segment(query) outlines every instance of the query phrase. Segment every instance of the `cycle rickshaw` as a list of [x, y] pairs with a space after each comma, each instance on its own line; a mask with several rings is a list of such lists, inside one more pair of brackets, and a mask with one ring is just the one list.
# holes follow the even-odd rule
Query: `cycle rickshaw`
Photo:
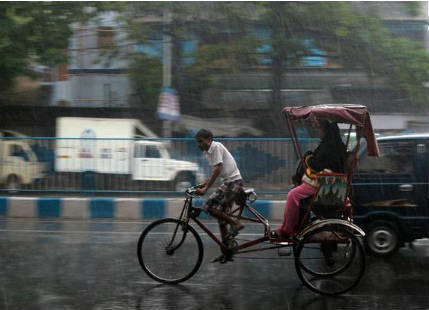
[[319, 106], [286, 107], [282, 112], [285, 117], [295, 150], [302, 163], [304, 163], [303, 156], [295, 130], [294, 121], [302, 120], [315, 124], [323, 120], [349, 125], [346, 146], [350, 147], [352, 131], [356, 136], [356, 145], [348, 153], [346, 173], [320, 173], [318, 177], [320, 185], [316, 195], [307, 202], [301, 215], [299, 232], [288, 240], [271, 239], [271, 230], [269, 221], [250, 205], [257, 198], [253, 189], [246, 189], [244, 202], [232, 208], [230, 215], [242, 221], [247, 221], [261, 224], [264, 228], [264, 234], [257, 239], [243, 242], [233, 239], [226, 243], [218, 239], [198, 218], [203, 209], [193, 206], [196, 186], [186, 190], [186, 199], [179, 218], [169, 218], [158, 220], [152, 223], [142, 232], [138, 241], [137, 254], [142, 269], [152, 278], [160, 282], [173, 284], [185, 281], [193, 276], [201, 265], [203, 257], [203, 245], [200, 236], [190, 224], [191, 219], [212, 239], [217, 243], [221, 251], [231, 257], [245, 253], [290, 247], [293, 251], [296, 271], [299, 277], [308, 288], [317, 293], [327, 295], [335, 295], [345, 293], [357, 285], [364, 273], [365, 267], [365, 256], [361, 240], [364, 235], [364, 231], [353, 223], [353, 211], [348, 199], [353, 172], [357, 162], [361, 137], [366, 140], [368, 156], [378, 156], [379, 152], [367, 108], [360, 105], [317, 105]]

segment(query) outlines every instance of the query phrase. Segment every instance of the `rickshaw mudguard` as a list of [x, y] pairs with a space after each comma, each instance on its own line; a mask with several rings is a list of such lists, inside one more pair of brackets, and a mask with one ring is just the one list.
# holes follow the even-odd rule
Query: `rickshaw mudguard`
[[307, 227], [302, 230], [297, 237], [298, 240], [302, 240], [307, 234], [312, 232], [322, 227], [330, 225], [343, 225], [353, 230], [363, 237], [365, 236], [365, 232], [359, 227], [351, 222], [345, 220], [337, 219], [328, 219], [324, 220], [316, 220], [314, 223]]

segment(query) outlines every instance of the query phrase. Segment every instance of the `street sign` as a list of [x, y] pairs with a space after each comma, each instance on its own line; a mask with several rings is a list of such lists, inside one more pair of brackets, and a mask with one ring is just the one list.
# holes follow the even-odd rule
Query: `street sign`
[[178, 121], [180, 114], [179, 103], [179, 99], [174, 89], [165, 86], [162, 90], [159, 101], [158, 109], [157, 114], [158, 118], [163, 120]]

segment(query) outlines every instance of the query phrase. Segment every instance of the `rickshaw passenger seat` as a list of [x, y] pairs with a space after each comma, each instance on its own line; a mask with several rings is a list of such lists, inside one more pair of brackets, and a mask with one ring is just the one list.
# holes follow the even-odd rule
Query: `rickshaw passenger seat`
[[347, 174], [325, 173], [318, 176], [319, 188], [317, 193], [314, 198], [312, 210], [317, 216], [322, 216], [326, 218], [336, 218], [340, 216], [345, 205], [347, 188]]

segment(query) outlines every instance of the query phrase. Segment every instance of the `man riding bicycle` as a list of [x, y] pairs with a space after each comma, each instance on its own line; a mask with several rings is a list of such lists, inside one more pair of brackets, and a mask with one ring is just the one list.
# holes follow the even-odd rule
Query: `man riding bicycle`
[[[233, 239], [244, 226], [240, 221], [231, 217], [226, 214], [231, 208], [234, 201], [239, 202], [240, 198], [244, 196], [243, 183], [241, 175], [234, 158], [223, 144], [213, 140], [213, 135], [209, 130], [200, 129], [195, 136], [198, 147], [204, 154], [212, 167], [211, 175], [206, 182], [200, 185], [196, 193], [203, 196], [214, 183], [219, 176], [221, 177], [221, 184], [214, 193], [211, 194], [202, 208], [214, 217], [218, 219], [222, 240], [226, 244], [229, 240]], [[227, 229], [227, 224], [230, 224], [230, 230]]]

